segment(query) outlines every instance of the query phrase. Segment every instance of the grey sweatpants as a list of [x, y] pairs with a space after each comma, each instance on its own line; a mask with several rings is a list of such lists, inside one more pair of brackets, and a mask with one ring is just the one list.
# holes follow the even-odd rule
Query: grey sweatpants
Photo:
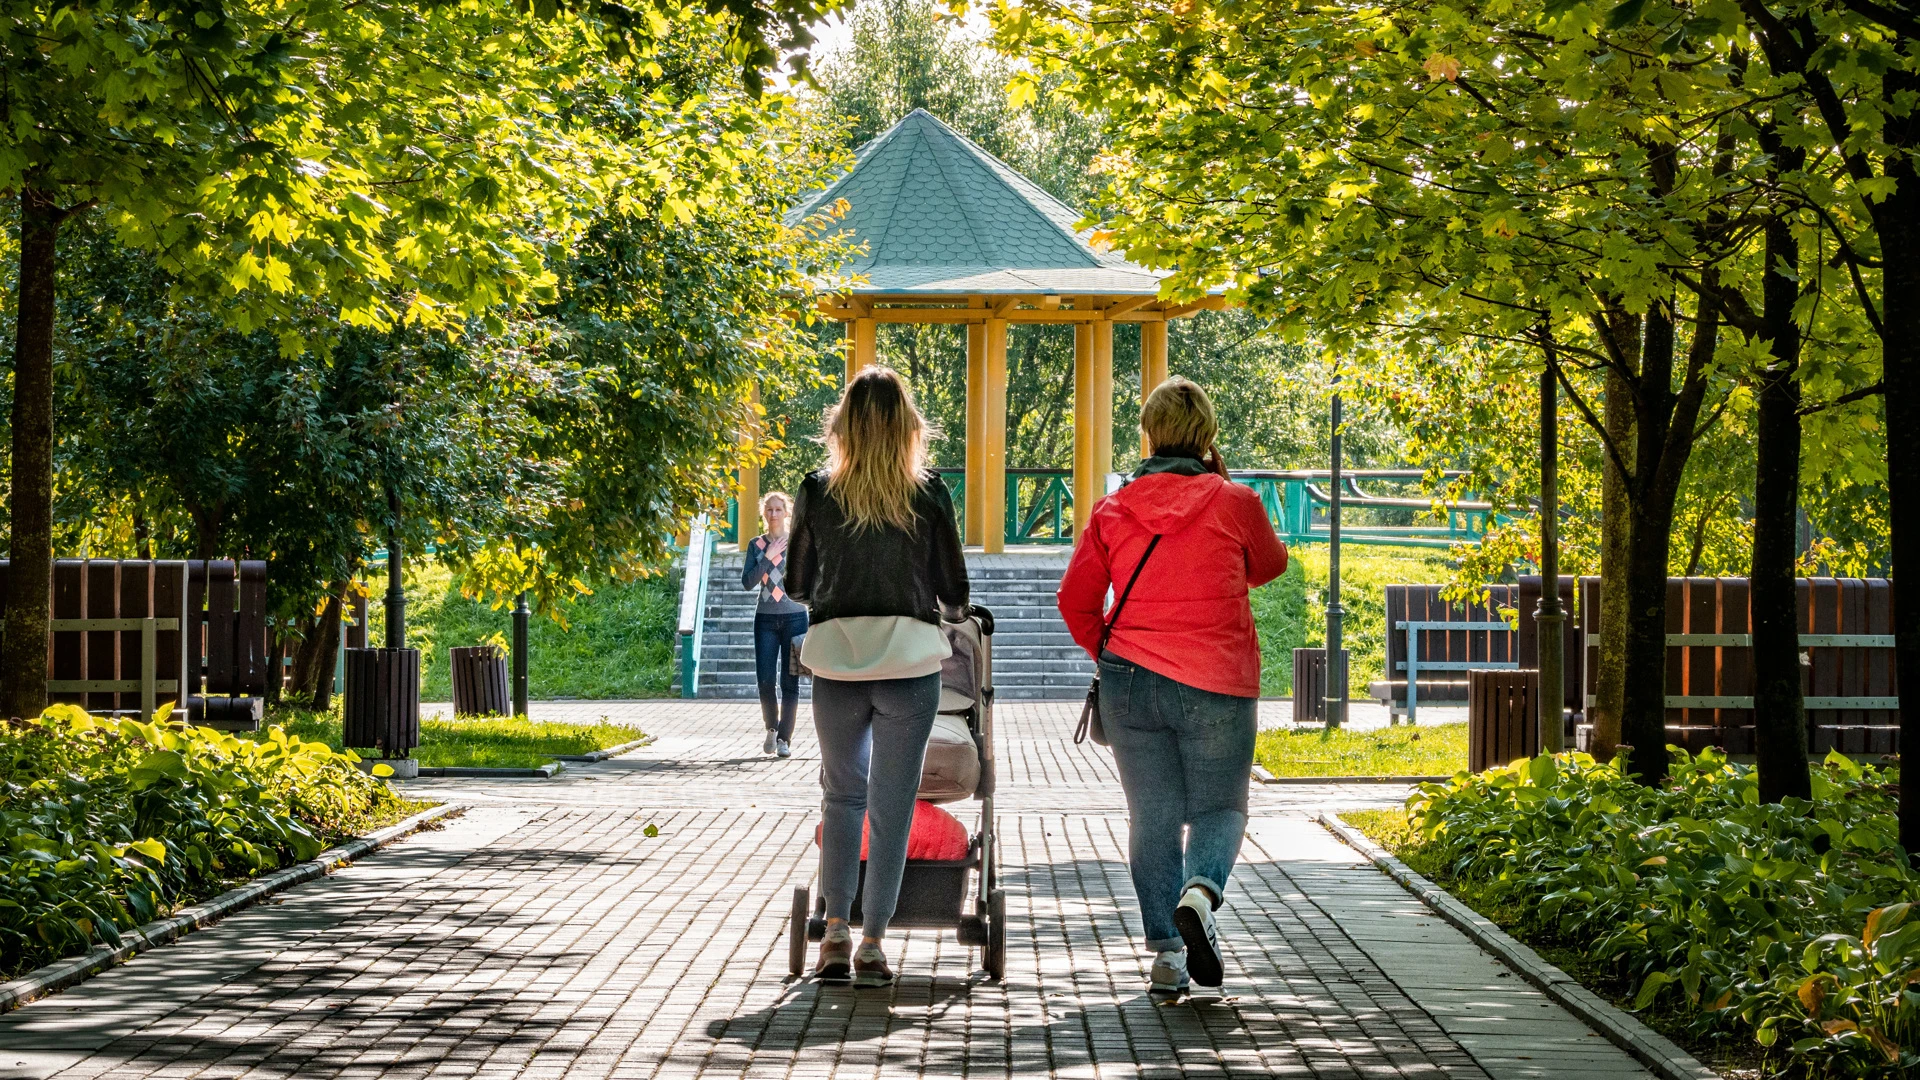
[[821, 865], [822, 885], [828, 918], [848, 919], [859, 878], [864, 819], [869, 820], [867, 870], [862, 899], [862, 935], [882, 939], [897, 905], [923, 761], [939, 702], [940, 676], [936, 673], [916, 678], [869, 681], [842, 681], [816, 676], [813, 681], [812, 712], [822, 755], [823, 817]]

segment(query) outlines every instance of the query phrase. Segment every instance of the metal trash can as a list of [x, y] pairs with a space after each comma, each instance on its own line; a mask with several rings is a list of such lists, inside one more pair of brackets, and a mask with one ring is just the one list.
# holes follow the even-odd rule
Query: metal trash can
[[455, 647], [450, 649], [450, 671], [454, 713], [458, 716], [510, 716], [512, 712], [507, 656], [504, 651], [492, 644], [472, 647]]
[[343, 697], [343, 741], [347, 747], [378, 747], [383, 758], [403, 758], [420, 743], [419, 701], [420, 651], [415, 649], [345, 649], [345, 689]]

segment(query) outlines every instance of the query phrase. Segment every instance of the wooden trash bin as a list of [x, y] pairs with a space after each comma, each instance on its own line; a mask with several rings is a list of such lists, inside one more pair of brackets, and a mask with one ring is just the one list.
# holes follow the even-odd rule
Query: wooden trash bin
[[347, 747], [378, 747], [383, 758], [401, 758], [420, 743], [419, 696], [420, 653], [417, 649], [345, 649], [345, 691], [343, 697], [343, 737]]
[[[1294, 724], [1325, 724], [1327, 719], [1326, 649], [1296, 648], [1293, 652], [1293, 666], [1292, 695]], [[1350, 664], [1351, 651], [1342, 649], [1342, 657]], [[1337, 723], [1344, 724], [1348, 717], [1342, 714]]]
[[450, 671], [454, 713], [458, 716], [509, 716], [512, 712], [507, 658], [503, 650], [493, 644], [471, 647], [455, 647], [450, 649]]
[[1540, 689], [1538, 669], [1468, 670], [1469, 769], [1476, 773], [1523, 758], [1531, 758], [1541, 751], [1536, 707]]

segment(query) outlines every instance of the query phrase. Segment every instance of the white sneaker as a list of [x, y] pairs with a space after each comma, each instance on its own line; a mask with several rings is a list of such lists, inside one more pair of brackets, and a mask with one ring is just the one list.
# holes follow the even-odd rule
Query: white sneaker
[[1189, 988], [1189, 974], [1187, 968], [1187, 956], [1184, 948], [1157, 952], [1150, 974], [1150, 995], [1157, 997], [1176, 997]]
[[785, 759], [791, 757], [791, 751], [790, 744], [785, 740], [776, 740], [776, 753], [779, 758]]
[[768, 754], [774, 754], [776, 749], [777, 733], [775, 729], [768, 729], [765, 736], [763, 747], [763, 753]]
[[1208, 890], [1198, 885], [1187, 889], [1174, 913], [1174, 922], [1187, 946], [1187, 958], [1192, 981], [1204, 986], [1217, 987], [1222, 985], [1224, 972], [1218, 949], [1212, 898]]

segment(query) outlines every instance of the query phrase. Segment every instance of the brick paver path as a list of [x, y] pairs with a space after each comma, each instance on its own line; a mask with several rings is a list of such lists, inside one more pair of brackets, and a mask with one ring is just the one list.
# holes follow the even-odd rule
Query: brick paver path
[[[785, 930], [792, 886], [812, 877], [817, 763], [805, 716], [793, 760], [760, 758], [757, 707], [737, 703], [541, 704], [536, 716], [631, 719], [658, 737], [647, 750], [545, 782], [420, 781], [412, 790], [469, 804], [461, 819], [0, 1020], [0, 1075], [43, 1077], [739, 1078], [992, 1077], [1277, 1077], [1342, 1080], [1406, 1077], [1583, 1080], [1644, 1076], [1629, 1059], [1530, 989], [1306, 818], [1315, 809], [1396, 804], [1404, 791], [1379, 787], [1255, 787], [1255, 818], [1221, 923], [1229, 975], [1226, 999], [1157, 1007], [1144, 995], [1146, 970], [1125, 862], [1123, 798], [1104, 752], [1070, 746], [1071, 704], [1012, 704], [999, 709], [1003, 772], [999, 804], [1010, 911], [1008, 979], [990, 983], [950, 932], [904, 931], [890, 950], [902, 980], [892, 991], [858, 991], [787, 979]], [[971, 825], [975, 803], [955, 807]]]

